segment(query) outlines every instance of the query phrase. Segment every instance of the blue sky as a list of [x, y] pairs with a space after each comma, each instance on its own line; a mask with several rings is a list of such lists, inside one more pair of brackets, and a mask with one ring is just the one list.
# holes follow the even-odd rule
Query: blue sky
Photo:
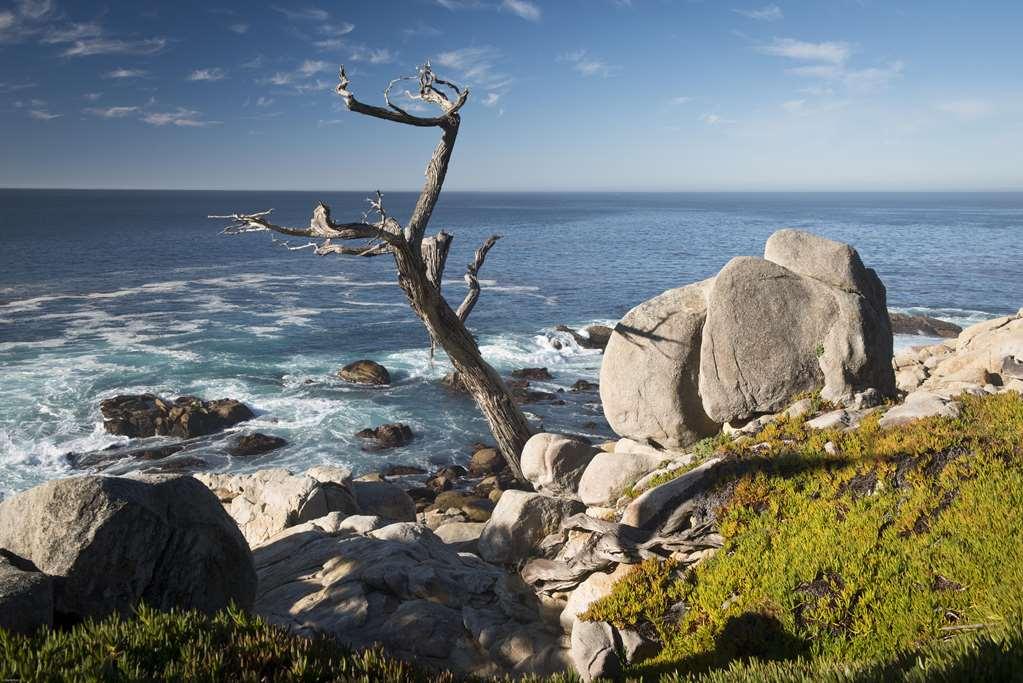
[[430, 58], [437, 72], [471, 88], [447, 188], [472, 190], [1023, 190], [1023, 1], [946, 0], [816, 0], [801, 2], [750, 0], [455, 0], [263, 2], [0, 0], [0, 187], [48, 187], [362, 190], [418, 188], [437, 133], [368, 119], [345, 111], [333, 90], [338, 64], [346, 64], [356, 96], [375, 103], [387, 82]]

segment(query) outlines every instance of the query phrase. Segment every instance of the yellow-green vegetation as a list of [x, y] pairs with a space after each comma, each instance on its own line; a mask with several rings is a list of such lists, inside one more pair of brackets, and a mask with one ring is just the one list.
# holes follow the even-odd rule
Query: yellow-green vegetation
[[1023, 472], [1023, 398], [1012, 392], [988, 397], [963, 396], [960, 418], [931, 418], [888, 430], [880, 430], [875, 414], [851, 432], [806, 430], [802, 418], [778, 420], [753, 439], [717, 445], [717, 452], [726, 456], [717, 486], [727, 493], [717, 515], [724, 545], [717, 555], [683, 575], [670, 563], [648, 563], [618, 585], [612, 595], [593, 606], [586, 617], [655, 629], [665, 648], [656, 659], [637, 665], [636, 675], [705, 672], [749, 659], [785, 661], [800, 658], [802, 664], [777, 671], [862, 670], [964, 633], [988, 637], [989, 647], [1011, 628], [1017, 645], [1023, 610]]
[[260, 619], [230, 608], [211, 617], [194, 611], [161, 613], [144, 607], [130, 620], [112, 617], [100, 622], [87, 622], [64, 631], [42, 630], [32, 636], [18, 636], [0, 629], [0, 680], [25, 682], [46, 681], [356, 681], [451, 681], [450, 674], [427, 674], [373, 650], [354, 653], [326, 638], [303, 639]]

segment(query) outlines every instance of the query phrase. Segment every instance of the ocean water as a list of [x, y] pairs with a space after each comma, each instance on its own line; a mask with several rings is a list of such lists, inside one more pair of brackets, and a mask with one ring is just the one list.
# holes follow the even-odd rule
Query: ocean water
[[[363, 193], [203, 192], [0, 190], [0, 493], [8, 493], [72, 472], [65, 456], [127, 441], [103, 432], [98, 401], [125, 391], [240, 398], [255, 409], [258, 418], [244, 427], [284, 436], [288, 447], [256, 458], [232, 459], [215, 444], [191, 452], [217, 469], [300, 468], [335, 462], [365, 473], [391, 464], [432, 465], [465, 461], [471, 444], [489, 436], [471, 401], [442, 389], [437, 382], [450, 369], [441, 353], [431, 364], [426, 334], [405, 304], [389, 258], [316, 257], [308, 251], [287, 251], [264, 234], [228, 237], [218, 234], [223, 224], [204, 216], [273, 208], [277, 223], [305, 225], [316, 201], [328, 201], [338, 219], [360, 216], [366, 207]], [[487, 234], [502, 234], [482, 271], [483, 293], [470, 322], [486, 357], [502, 371], [531, 366], [548, 366], [555, 379], [537, 387], [555, 392], [581, 378], [596, 380], [601, 357], [553, 331], [556, 324], [612, 323], [634, 305], [666, 289], [713, 275], [731, 256], [762, 253], [764, 240], [779, 227], [799, 227], [852, 243], [887, 284], [890, 307], [942, 317], [964, 325], [1018, 310], [1023, 303], [1023, 194], [497, 194], [445, 192], [430, 227], [455, 234], [444, 287], [449, 299], [461, 300], [463, 265]], [[609, 436], [594, 394], [565, 392], [566, 404], [525, 407], [546, 429]], [[381, 453], [366, 451], [354, 431], [387, 421], [409, 423], [418, 437], [407, 447]], [[338, 367], [361, 358], [375, 359], [391, 369], [394, 383], [386, 389], [351, 386], [335, 378]], [[409, 214], [416, 196], [411, 193], [391, 193], [384, 200], [398, 220]], [[925, 342], [920, 338], [901, 338], [896, 345]]]

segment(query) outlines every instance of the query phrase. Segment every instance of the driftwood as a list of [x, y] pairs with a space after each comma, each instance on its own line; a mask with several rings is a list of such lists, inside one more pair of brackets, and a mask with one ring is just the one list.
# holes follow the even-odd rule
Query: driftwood
[[[481, 293], [477, 276], [499, 235], [490, 236], [478, 249], [464, 276], [469, 290], [455, 311], [441, 294], [441, 283], [452, 237], [444, 231], [426, 238], [427, 227], [443, 185], [460, 124], [460, 111], [468, 99], [470, 92], [436, 76], [428, 63], [418, 69], [416, 75], [393, 79], [384, 91], [385, 107], [365, 104], [354, 97], [343, 65], [340, 70], [337, 91], [349, 111], [401, 124], [441, 129], [441, 138], [425, 171], [426, 180], [411, 216], [404, 227], [387, 213], [380, 191], [370, 201], [370, 208], [358, 222], [338, 223], [333, 220], [328, 205], [321, 203], [315, 208], [308, 228], [283, 227], [268, 220], [272, 210], [209, 217], [232, 221], [223, 233], [271, 232], [292, 237], [305, 237], [311, 241], [297, 246], [284, 242], [286, 249], [312, 249], [316, 255], [334, 254], [367, 257], [390, 255], [394, 260], [400, 285], [410, 305], [429, 333], [432, 351], [437, 345], [443, 348], [488, 422], [499, 449], [516, 477], [523, 480], [519, 464], [520, 451], [531, 434], [527, 420], [515, 404], [501, 377], [482, 357], [478, 345], [465, 324]], [[405, 97], [438, 107], [439, 115], [431, 117], [414, 116], [391, 101], [391, 90], [402, 81], [418, 82], [418, 93], [405, 91]]]
[[721, 547], [723, 540], [711, 523], [669, 533], [658, 530], [646, 530], [596, 519], [585, 514], [578, 514], [566, 519], [558, 532], [544, 539], [540, 548], [552, 550], [565, 546], [569, 532], [589, 532], [590, 536], [579, 550], [568, 560], [541, 558], [531, 560], [523, 568], [520, 575], [539, 592], [554, 593], [572, 590], [594, 572], [605, 570], [616, 564], [635, 564], [651, 558], [665, 559], [671, 557], [680, 561], [684, 567], [697, 561], [707, 553]]

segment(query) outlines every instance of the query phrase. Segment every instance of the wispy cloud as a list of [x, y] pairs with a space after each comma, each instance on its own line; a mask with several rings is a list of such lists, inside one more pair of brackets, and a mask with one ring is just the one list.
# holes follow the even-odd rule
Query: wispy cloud
[[168, 44], [167, 39], [160, 37], [137, 40], [128, 40], [98, 37], [72, 41], [74, 42], [61, 53], [64, 57], [79, 57], [110, 54], [152, 55], [162, 51]]
[[287, 8], [289, 7], [272, 6], [274, 10], [284, 15], [289, 19], [293, 20], [326, 21], [329, 17], [329, 13], [325, 10], [314, 7], [308, 7], [303, 9]]
[[483, 106], [492, 107], [496, 106], [499, 102], [501, 98], [500, 94], [491, 92], [486, 94], [486, 95], [481, 102]]
[[512, 77], [501, 70], [498, 65], [502, 58], [502, 52], [491, 46], [474, 46], [443, 52], [435, 56], [431, 61], [435, 65], [454, 72], [455, 80], [460, 81], [460, 85], [475, 87], [488, 91], [483, 99], [484, 103], [492, 94], [501, 97], [506, 95], [514, 81]]
[[848, 43], [839, 41], [814, 43], [788, 38], [776, 38], [769, 44], [760, 46], [759, 50], [764, 53], [796, 60], [820, 62], [831, 64], [843, 64], [848, 61], [852, 53], [852, 46]]
[[570, 53], [563, 54], [558, 57], [558, 61], [570, 63], [575, 71], [586, 77], [602, 77], [606, 78], [614, 74], [618, 69], [618, 67], [610, 65], [602, 59], [591, 55], [584, 48]]
[[141, 69], [118, 68], [111, 71], [104, 73], [102, 77], [106, 79], [125, 79], [138, 78], [146, 76], [148, 71]]
[[534, 3], [527, 0], [503, 0], [501, 4], [501, 9], [512, 13], [520, 17], [529, 21], [539, 21], [542, 14], [540, 8]]
[[332, 67], [330, 63], [320, 60], [305, 60], [298, 68], [299, 73], [307, 77], [330, 70]]
[[187, 78], [188, 81], [206, 81], [213, 82], [222, 80], [226, 78], [226, 72], [221, 68], [216, 67], [210, 68], [197, 69], [191, 72]]
[[676, 105], [680, 105], [688, 103], [692, 101], [692, 98], [687, 96], [677, 96], [672, 98], [668, 101], [672, 104]]
[[38, 87], [38, 84], [34, 82], [12, 83], [0, 82], [0, 94], [12, 93], [27, 89]]
[[139, 111], [139, 107], [135, 106], [114, 106], [105, 108], [85, 108], [82, 112], [95, 116], [108, 119], [123, 118], [133, 114]]
[[28, 112], [31, 119], [42, 121], [47, 121], [62, 117], [62, 114], [55, 114], [43, 109], [33, 109]]
[[98, 100], [102, 97], [102, 93], [98, 92], [91, 92], [89, 93], [85, 93], [82, 95], [83, 99], [88, 100], [86, 101], [94, 102]]
[[261, 107], [267, 107], [272, 105], [276, 101], [272, 98], [261, 96], [256, 100], [256, 106]]
[[770, 4], [758, 9], [735, 9], [732, 11], [751, 20], [764, 21], [777, 21], [784, 18], [783, 12], [779, 6], [775, 4]]
[[142, 119], [144, 122], [158, 127], [170, 125], [181, 127], [205, 127], [218, 124], [221, 122], [213, 121], [203, 120], [199, 111], [180, 108], [175, 109], [177, 110], [165, 112], [151, 112], [146, 114]]
[[993, 107], [991, 103], [985, 100], [977, 99], [959, 99], [941, 102], [935, 105], [935, 109], [941, 112], [952, 115], [963, 120], [975, 120], [987, 116], [993, 112]]
[[408, 27], [402, 30], [402, 34], [406, 39], [414, 37], [434, 37], [442, 35], [442, 31], [435, 27], [421, 23], [420, 22], [416, 27]]
[[736, 121], [724, 118], [716, 113], [706, 113], [698, 117], [702, 122], [710, 126], [716, 126], [734, 124]]
[[228, 30], [235, 33], [239, 35], [243, 35], [247, 33], [250, 27], [248, 23], [239, 22], [238, 23], [234, 23], [228, 26]]
[[373, 64], [387, 64], [396, 61], [396, 54], [385, 48], [369, 48], [362, 46], [352, 46], [350, 49], [350, 60], [357, 62], [361, 61]]
[[804, 98], [786, 101], [781, 104], [782, 109], [795, 116], [803, 117], [807, 117], [826, 113], [844, 108], [848, 105], [848, 101], [828, 101], [813, 103]]

